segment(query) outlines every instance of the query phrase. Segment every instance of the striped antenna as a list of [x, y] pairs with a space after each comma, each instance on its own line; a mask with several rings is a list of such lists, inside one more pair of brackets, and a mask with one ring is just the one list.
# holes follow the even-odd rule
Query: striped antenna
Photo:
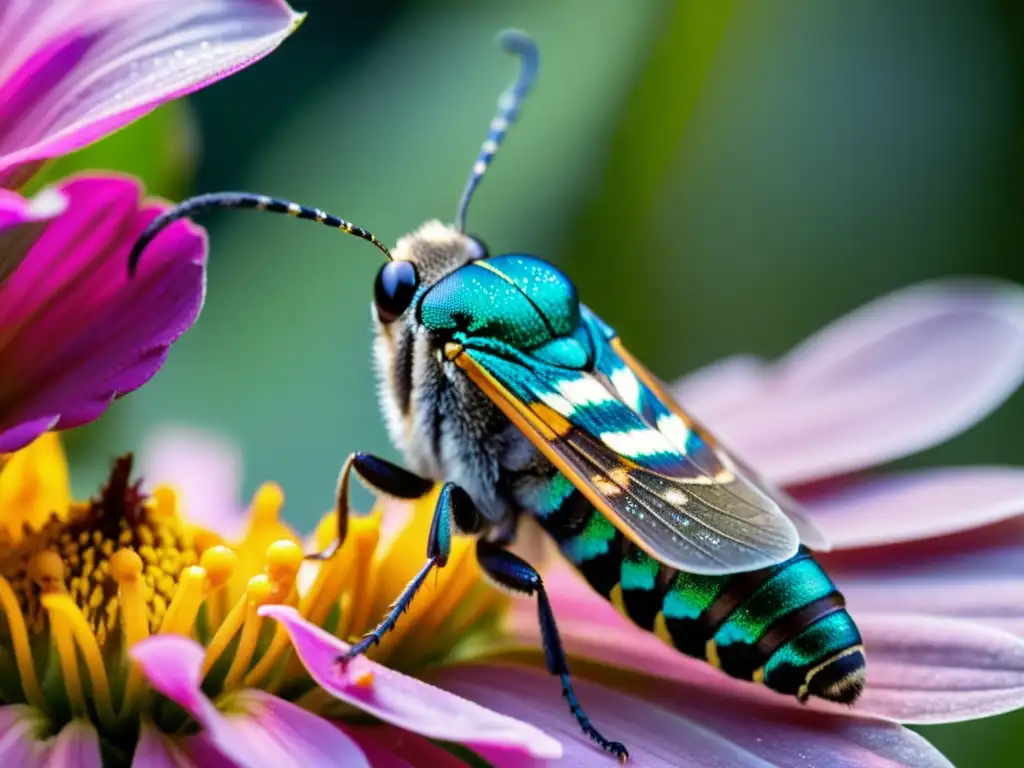
[[507, 133], [509, 128], [516, 118], [523, 102], [537, 79], [539, 68], [539, 51], [535, 41], [523, 32], [514, 30], [506, 30], [499, 35], [499, 43], [506, 52], [520, 56], [520, 69], [518, 77], [499, 97], [497, 113], [490, 123], [489, 132], [482, 146], [458, 205], [455, 222], [456, 228], [464, 233], [468, 206], [475, 191]]
[[277, 198], [242, 192], [224, 192], [200, 195], [186, 200], [155, 218], [146, 228], [135, 242], [128, 257], [128, 276], [134, 276], [144, 250], [162, 230], [177, 220], [217, 209], [255, 209], [287, 214], [302, 219], [315, 221], [371, 242], [391, 260], [391, 253], [373, 234], [342, 219], [315, 208], [310, 208]]

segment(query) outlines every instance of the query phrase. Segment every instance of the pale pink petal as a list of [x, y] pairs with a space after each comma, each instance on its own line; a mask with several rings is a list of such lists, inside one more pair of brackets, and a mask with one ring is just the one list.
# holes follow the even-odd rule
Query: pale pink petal
[[158, 485], [169, 485], [174, 488], [188, 519], [233, 540], [243, 533], [246, 522], [239, 500], [241, 496], [243, 463], [240, 448], [228, 438], [202, 429], [161, 424], [144, 438], [138, 454], [138, 463], [145, 487], [151, 490]]
[[1001, 404], [1019, 385], [1024, 374], [1024, 292], [1017, 285], [991, 280], [963, 280], [925, 283], [887, 295], [830, 325], [763, 372], [763, 382], [739, 386], [735, 401], [715, 397], [702, 406], [700, 393], [714, 393], [715, 388], [680, 384], [677, 391], [684, 406], [692, 410], [729, 448], [778, 484], [789, 485], [846, 473], [904, 456], [944, 441], [971, 426]]
[[[670, 682], [636, 676], [625, 685], [629, 694], [584, 680], [576, 680], [578, 697], [594, 724], [607, 738], [622, 741], [631, 752], [630, 764], [642, 768], [675, 768], [725, 766], [732, 768], [805, 765], [862, 768], [909, 766], [928, 768], [951, 765], [921, 737], [891, 722], [862, 717], [818, 712], [780, 698], [778, 703], [746, 698], [703, 686]], [[566, 747], [564, 757], [551, 765], [588, 767], [615, 763], [583, 735], [559, 693], [558, 681], [540, 670], [510, 666], [462, 665], [440, 669], [432, 679], [449, 690], [512, 716], [539, 724], [556, 734]]]
[[913, 615], [883, 615], [865, 614], [857, 617], [866, 648], [868, 683], [856, 709], [915, 724], [937, 724], [988, 717], [1024, 707], [1024, 640], [1004, 632], [965, 621]]
[[[923, 723], [968, 720], [1024, 707], [1024, 640], [1002, 631], [958, 619], [905, 613], [881, 614], [853, 611], [864, 638], [867, 660], [867, 688], [856, 710]], [[748, 696], [779, 696], [762, 687], [731, 679], [701, 661], [684, 656], [654, 636], [634, 626], [566, 569], [555, 569], [545, 575], [564, 644], [572, 655], [672, 680], [694, 682]], [[527, 601], [518, 601], [507, 624], [511, 636], [526, 647], [541, 647], [535, 614]], [[816, 701], [815, 707], [829, 707]]]
[[61, 728], [60, 732], [50, 744], [45, 764], [47, 768], [102, 768], [103, 764], [100, 748], [99, 734], [96, 729], [90, 722], [80, 719], [76, 719]]
[[271, 53], [303, 19], [282, 0], [191, 0], [182, 3], [163, 0], [120, 0], [106, 1], [50, 0], [46, 2], [10, 3], [0, 14], [0, 46], [8, 61], [0, 63], [0, 182], [18, 166], [73, 151], [137, 119], [159, 105], [219, 80]]
[[156, 635], [136, 644], [131, 650], [132, 658], [140, 665], [153, 688], [178, 704], [198, 721], [214, 746], [233, 760], [250, 768], [277, 768], [282, 765], [315, 765], [339, 763], [357, 768], [370, 768], [368, 763], [357, 745], [342, 731], [329, 722], [293, 704], [262, 691], [247, 689], [232, 695], [224, 704], [230, 711], [221, 712], [200, 689], [204, 648], [189, 638], [173, 635]]
[[396, 672], [362, 657], [355, 660], [344, 671], [336, 660], [349, 646], [320, 628], [303, 620], [293, 608], [279, 604], [260, 607], [260, 614], [278, 620], [288, 630], [294, 649], [312, 678], [331, 695], [391, 724], [433, 739], [464, 743], [496, 765], [518, 765], [525, 755], [540, 758], [557, 757], [561, 752], [560, 744], [538, 728], [498, 714], [427, 684]]
[[1024, 513], [1024, 469], [997, 467], [959, 467], [902, 472], [879, 476], [847, 485], [839, 490], [804, 502], [814, 521], [832, 541], [833, 550], [883, 545], [945, 535], [1001, 521]]
[[16, 704], [0, 706], [0, 765], [23, 766], [27, 768], [44, 768], [48, 751], [46, 743], [42, 739], [50, 727], [47, 717], [29, 705]]
[[132, 760], [132, 768], [237, 768], [237, 764], [231, 761], [211, 745], [204, 735], [172, 736], [163, 733], [149, 722], [145, 720], [141, 725], [139, 738]]
[[910, 613], [970, 620], [1024, 637], [1024, 520], [1018, 519], [974, 531], [915, 543], [865, 550], [850, 550], [821, 557], [823, 563], [842, 591], [853, 614], [872, 613]]
[[672, 387], [672, 392], [682, 407], [707, 422], [716, 423], [734, 408], [760, 397], [772, 379], [773, 371], [772, 365], [752, 355], [735, 355], [721, 360], [701, 368], [678, 381]]

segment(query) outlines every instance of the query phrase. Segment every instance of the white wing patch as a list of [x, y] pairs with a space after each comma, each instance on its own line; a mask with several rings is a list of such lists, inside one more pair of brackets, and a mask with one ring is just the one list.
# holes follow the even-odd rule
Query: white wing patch
[[557, 383], [557, 388], [560, 395], [574, 405], [582, 407], [615, 401], [615, 397], [595, 379], [588, 377], [580, 377], [572, 379], [563, 379]]
[[675, 447], [685, 455], [687, 451], [687, 444], [691, 434], [691, 431], [681, 418], [674, 414], [664, 414], [659, 417], [657, 421], [657, 428], [669, 441]]
[[632, 371], [624, 367], [618, 367], [609, 377], [613, 386], [619, 394], [625, 404], [638, 413], [642, 406], [642, 392], [640, 383]]
[[644, 428], [625, 431], [604, 432], [598, 437], [606, 446], [619, 455], [634, 458], [662, 453], [675, 453], [661, 433], [653, 429]]

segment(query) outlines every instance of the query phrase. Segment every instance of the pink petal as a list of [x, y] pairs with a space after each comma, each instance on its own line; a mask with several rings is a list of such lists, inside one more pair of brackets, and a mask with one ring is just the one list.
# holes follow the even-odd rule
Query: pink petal
[[[1008, 633], [966, 621], [916, 614], [881, 614], [853, 612], [864, 638], [868, 665], [866, 691], [856, 710], [918, 723], [952, 722], [997, 714], [1024, 706], [1024, 641]], [[764, 688], [729, 678], [703, 662], [687, 657], [630, 623], [567, 569], [557, 569], [544, 574], [565, 646], [573, 655], [667, 679], [695, 683], [744, 695], [786, 699]], [[512, 636], [529, 647], [541, 647], [534, 612], [526, 601], [519, 601], [508, 624]], [[831, 706], [815, 702], [815, 708]]]
[[681, 401], [736, 453], [776, 483], [790, 485], [846, 473], [907, 455], [948, 439], [979, 421], [1003, 402], [1020, 384], [1024, 371], [1024, 292], [1018, 286], [993, 280], [943, 280], [919, 285], [883, 297], [830, 325], [763, 372], [751, 369], [719, 376], [718, 388], [727, 389], [724, 382], [740, 381], [735, 399], [708, 397], [716, 388], [684, 382], [676, 389]]
[[[951, 765], [921, 737], [891, 722], [855, 716], [818, 712], [787, 701], [763, 702], [701, 686], [634, 677], [626, 684], [629, 694], [577, 679], [577, 696], [594, 724], [608, 738], [622, 741], [631, 752], [630, 764], [642, 768], [681, 768], [685, 766], [727, 766], [731, 768], [808, 765], [821, 766], [947, 766]], [[459, 665], [438, 670], [435, 682], [460, 695], [479, 701], [511, 716], [538, 723], [557, 734], [565, 746], [565, 755], [554, 766], [594, 766], [614, 763], [580, 732], [559, 692], [558, 681], [540, 670], [510, 666]]]
[[253, 768], [275, 768], [282, 765], [316, 765], [337, 763], [358, 768], [370, 768], [361, 750], [345, 733], [327, 721], [293, 704], [262, 691], [247, 689], [230, 696], [231, 712], [221, 712], [200, 689], [202, 664], [205, 652], [202, 646], [189, 638], [175, 635], [155, 635], [131, 648], [131, 656], [139, 664], [153, 687], [178, 704], [198, 721], [214, 746], [237, 763]]
[[965, 621], [913, 615], [880, 615], [867, 614], [856, 617], [865, 643], [868, 668], [868, 685], [856, 709], [915, 724], [938, 724], [986, 717], [1024, 708], [1024, 640], [1004, 632]]
[[0, 50], [5, 50], [5, 62], [0, 64], [0, 183], [19, 166], [73, 151], [137, 119], [160, 104], [209, 85], [257, 61], [275, 49], [301, 22], [302, 16], [294, 13], [283, 0], [192, 0], [173, 4], [162, 0], [110, 0], [84, 3], [73, 0], [50, 0], [42, 7], [36, 2], [12, 3], [0, 15]]
[[139, 739], [132, 760], [132, 768], [237, 768], [237, 764], [231, 761], [213, 747], [202, 735], [173, 737], [161, 732], [148, 721], [144, 721], [141, 726]]
[[1010, 518], [1024, 513], [1024, 469], [998, 467], [959, 467], [894, 473], [851, 484], [833, 493], [804, 502], [815, 522], [831, 540], [834, 549], [874, 546], [934, 537], [971, 529]]
[[82, 768], [103, 768], [98, 731], [89, 721], [75, 719], [63, 727], [50, 746], [45, 766]]
[[15, 193], [8, 190], [0, 189], [0, 230], [20, 224], [50, 219], [62, 212], [66, 206], [66, 200], [64, 196], [52, 189], [43, 190], [32, 199], [26, 199]]
[[29, 444], [39, 436], [53, 427], [60, 418], [56, 415], [51, 415], [23, 422], [5, 431], [0, 431], [0, 453], [6, 453], [13, 452]]
[[373, 768], [465, 768], [466, 764], [450, 752], [417, 734], [411, 733], [386, 724], [364, 726], [346, 725], [343, 728], [356, 742], [364, 752]]
[[513, 719], [499, 715], [475, 704], [363, 658], [356, 659], [343, 671], [336, 658], [350, 647], [320, 628], [304, 621], [293, 608], [279, 605], [268, 605], [260, 608], [260, 615], [274, 618], [283, 624], [288, 631], [297, 654], [311, 676], [328, 693], [388, 723], [433, 739], [465, 743], [497, 766], [520, 764], [523, 757], [551, 758], [561, 755], [561, 746], [541, 730]]
[[47, 745], [41, 738], [50, 728], [47, 718], [32, 706], [17, 704], [0, 706], [0, 764], [18, 766], [29, 768], [42, 768], [46, 765]]
[[867, 550], [851, 550], [822, 557], [822, 561], [842, 591], [855, 617], [865, 613], [910, 613], [970, 620], [1024, 637], [1024, 518], [1016, 519], [974, 531], [926, 541]]
[[242, 485], [242, 458], [240, 448], [228, 438], [197, 428], [166, 425], [159, 426], [146, 436], [139, 451], [140, 473], [150, 490], [159, 485], [170, 485], [175, 489], [188, 519], [233, 540], [243, 533], [246, 519], [239, 503]]
[[17, 269], [46, 227], [46, 222], [57, 216], [66, 209], [67, 201], [64, 196], [52, 188], [41, 190], [32, 200], [23, 199], [20, 195], [0, 188], [0, 286]]
[[[0, 287], [0, 370], [14, 373], [0, 378], [0, 434], [18, 429], [2, 438], [8, 451], [31, 440], [41, 424], [63, 429], [97, 417], [112, 399], [136, 389], [152, 377], [165, 359], [168, 347], [195, 321], [204, 298], [206, 241], [203, 230], [187, 222], [173, 225], [154, 243], [138, 276], [129, 282], [125, 267], [127, 252], [138, 234], [163, 206], [140, 204], [138, 183], [122, 178], [83, 177], [65, 182], [59, 188], [69, 201], [66, 212], [51, 222], [17, 269]], [[33, 430], [22, 426], [35, 421]]]

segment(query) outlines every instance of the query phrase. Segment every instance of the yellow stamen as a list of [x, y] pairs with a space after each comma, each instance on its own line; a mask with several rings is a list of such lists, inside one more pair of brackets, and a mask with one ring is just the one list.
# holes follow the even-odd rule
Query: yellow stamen
[[207, 617], [207, 623], [211, 631], [216, 632], [223, 622], [226, 612], [227, 590], [223, 588], [231, 579], [237, 567], [238, 558], [234, 551], [224, 545], [215, 545], [204, 551], [201, 557], [200, 566], [206, 571], [209, 590], [206, 601]]
[[250, 506], [250, 515], [248, 531], [243, 539], [232, 547], [237, 552], [239, 563], [233, 578], [231, 593], [235, 595], [243, 595], [248, 578], [263, 571], [267, 549], [275, 542], [281, 539], [290, 539], [297, 542], [297, 537], [278, 517], [284, 502], [284, 493], [278, 485], [271, 483], [266, 483], [258, 489]]
[[190, 637], [207, 591], [207, 573], [201, 566], [190, 566], [182, 572], [179, 583], [160, 628], [161, 634], [174, 634]]
[[0, 576], [0, 607], [5, 617], [13, 649], [22, 689], [29, 704], [42, 712], [47, 712], [44, 699], [37, 677], [26, 625], [23, 614], [13, 590], [7, 580]]
[[4, 510], [0, 524], [0, 542], [15, 546], [23, 539], [26, 532], [40, 529], [54, 513], [60, 518], [66, 516], [70, 500], [67, 463], [58, 436], [53, 433], [46, 433], [20, 451], [6, 456], [0, 475], [0, 509]]
[[[105, 666], [97, 640], [84, 616], [69, 596], [60, 592], [42, 595], [41, 602], [49, 613], [51, 627], [58, 638], [58, 648], [66, 675], [69, 662], [75, 667], [76, 686], [81, 694], [81, 681], [77, 679], [78, 660], [74, 647], [76, 643], [84, 659], [90, 680], [92, 697], [101, 721], [106, 727], [113, 727], [116, 721]], [[73, 637], [74, 644], [69, 645]]]
[[347, 535], [341, 551], [331, 560], [321, 564], [313, 585], [300, 603], [300, 613], [314, 624], [322, 624], [336, 605], [340, 595], [344, 592], [352, 596], [353, 610], [347, 611], [342, 616], [342, 624], [335, 633], [344, 638], [353, 626], [362, 627], [366, 622], [365, 614], [369, 611], [368, 601], [363, 599], [372, 569], [371, 562], [380, 540], [381, 514], [379, 510], [370, 515], [353, 515], [349, 521]]
[[[303, 561], [302, 549], [295, 542], [286, 539], [277, 541], [268, 548], [266, 556], [266, 573], [271, 585], [271, 593], [267, 602], [286, 604], [294, 604], [296, 578]], [[251, 687], [255, 685], [271, 672], [283, 654], [290, 646], [289, 638], [285, 627], [278, 623], [274, 631], [274, 635], [266, 652], [260, 660], [244, 678], [244, 686]]]
[[[138, 554], [129, 549], [121, 549], [111, 557], [110, 566], [111, 575], [117, 584], [122, 626], [126, 645], [129, 649], [149, 636], [146, 597], [142, 579], [143, 563]], [[132, 664], [125, 687], [125, 692], [119, 715], [122, 720], [134, 712], [139, 697], [146, 687], [144, 675], [136, 665]]]
[[231, 690], [240, 686], [245, 672], [249, 669], [258, 640], [263, 620], [257, 613], [258, 608], [269, 600], [272, 593], [272, 586], [267, 576], [261, 574], [250, 579], [247, 589], [245, 618], [237, 648], [223, 685], [224, 690]]

